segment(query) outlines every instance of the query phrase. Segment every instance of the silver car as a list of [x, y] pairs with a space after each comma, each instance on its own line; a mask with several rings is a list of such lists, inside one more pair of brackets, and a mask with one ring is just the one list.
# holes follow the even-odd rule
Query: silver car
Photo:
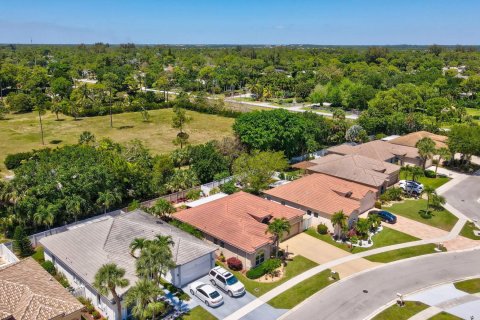
[[208, 306], [213, 307], [217, 307], [223, 303], [223, 298], [221, 294], [214, 288], [210, 285], [199, 281], [190, 284], [190, 293], [195, 296], [203, 302]]

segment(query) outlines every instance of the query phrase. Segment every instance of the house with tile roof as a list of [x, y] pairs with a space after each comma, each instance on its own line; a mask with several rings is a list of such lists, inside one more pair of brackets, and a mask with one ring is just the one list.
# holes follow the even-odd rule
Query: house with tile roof
[[417, 148], [408, 146], [394, 144], [392, 143], [380, 140], [372, 141], [356, 145], [344, 144], [332, 147], [327, 149], [327, 154], [350, 155], [354, 154], [381, 161], [403, 165], [409, 165], [422, 166], [422, 160], [419, 155]]
[[29, 320], [46, 320], [50, 319], [75, 320], [80, 320], [83, 305], [34, 260], [30, 257], [4, 266], [0, 268], [0, 320], [12, 320], [16, 319]]
[[374, 206], [376, 198], [376, 189], [372, 187], [349, 181], [336, 177], [319, 173], [314, 173], [293, 181], [287, 184], [271, 189], [264, 192], [266, 199], [278, 202], [286, 206], [290, 206], [299, 209], [303, 211], [312, 218], [312, 224], [324, 223], [330, 226], [330, 219], [335, 212], [342, 211], [349, 217], [349, 224], [351, 225], [356, 222], [360, 214], [370, 209]]
[[378, 194], [381, 194], [386, 188], [395, 184], [399, 178], [400, 166], [394, 164], [363, 156], [356, 154], [343, 155], [335, 154], [329, 154], [323, 157], [295, 164], [292, 167], [305, 170], [307, 174], [317, 173], [321, 173], [335, 177], [362, 184], [376, 189]]
[[435, 134], [425, 131], [419, 131], [413, 132], [396, 138], [387, 142], [397, 145], [412, 147], [415, 147], [417, 142], [423, 138], [430, 138], [435, 142], [436, 148], [446, 148], [447, 146], [446, 142], [448, 138], [446, 136]]
[[43, 238], [39, 241], [45, 248], [45, 259], [53, 262], [57, 269], [64, 274], [78, 295], [90, 299], [95, 307], [108, 319], [128, 319], [128, 311], [124, 305], [121, 317], [117, 314], [117, 309], [111, 296], [103, 296], [93, 287], [94, 277], [101, 266], [107, 263], [114, 263], [126, 270], [125, 277], [130, 283], [128, 287], [116, 289], [122, 299], [131, 286], [137, 281], [135, 259], [130, 253], [129, 246], [133, 239], [140, 238], [153, 239], [156, 235], [171, 236], [174, 243], [172, 247], [173, 258], [176, 265], [164, 278], [176, 286], [181, 287], [207, 274], [214, 265], [216, 246], [193, 236], [140, 210], [137, 210], [114, 217], [109, 216], [101, 220], [74, 227], [65, 232]]
[[294, 208], [286, 206], [243, 192], [239, 192], [198, 206], [175, 213], [173, 218], [193, 226], [202, 232], [207, 240], [219, 246], [218, 253], [223, 253], [226, 258], [233, 257], [239, 258], [243, 263], [244, 268], [248, 269], [261, 263], [269, 257], [272, 249], [273, 239], [271, 235], [266, 233], [267, 225], [274, 218], [284, 218], [288, 220], [291, 226], [290, 233], [285, 235], [285, 239], [303, 231], [303, 220], [304, 212]]

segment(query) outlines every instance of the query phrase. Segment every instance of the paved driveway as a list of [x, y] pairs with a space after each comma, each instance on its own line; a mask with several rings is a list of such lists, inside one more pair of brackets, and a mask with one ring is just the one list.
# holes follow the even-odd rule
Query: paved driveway
[[[221, 289], [217, 289], [222, 295], [225, 303], [216, 308], [208, 307], [196, 297], [191, 294], [187, 285], [186, 287], [182, 288], [192, 299], [187, 303], [190, 309], [198, 305], [202, 307], [219, 319], [223, 319], [237, 310], [256, 299], [256, 297], [247, 292], [243, 296], [235, 298], [236, 297], [229, 297], [227, 293], [223, 292]], [[259, 308], [250, 314], [247, 314], [243, 319], [248, 320], [261, 319], [272, 320], [276, 319], [289, 310], [284, 310], [276, 309], [267, 304], [261, 307], [263, 308]], [[206, 283], [210, 283], [207, 275], [197, 280]]]
[[[447, 235], [448, 233], [447, 231], [437, 228], [431, 226], [396, 214], [397, 218], [397, 222], [394, 224], [385, 224], [390, 228], [411, 235], [420, 239], [426, 239], [439, 238]], [[388, 207], [385, 207], [385, 210], [388, 210]]]
[[[287, 245], [289, 252], [295, 255], [301, 255], [319, 264], [323, 264], [336, 259], [347, 256], [352, 254], [313, 237], [305, 233], [301, 233], [281, 243], [281, 247], [286, 249]], [[341, 278], [343, 278], [355, 273], [377, 266], [380, 264], [371, 262], [365, 259], [358, 259], [353, 261], [336, 266], [334, 270], [339, 273]]]
[[446, 199], [448, 203], [457, 209], [469, 218], [473, 220], [476, 219], [480, 224], [480, 176], [471, 176], [464, 179], [459, 183], [454, 186], [447, 191], [442, 194]]

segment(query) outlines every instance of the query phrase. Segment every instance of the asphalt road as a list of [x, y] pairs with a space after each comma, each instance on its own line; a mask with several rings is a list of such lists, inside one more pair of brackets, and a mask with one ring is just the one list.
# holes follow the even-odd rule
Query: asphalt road
[[396, 298], [396, 293], [408, 294], [426, 287], [444, 282], [453, 281], [464, 277], [480, 275], [480, 250], [438, 254], [392, 263], [352, 277], [344, 281], [340, 281], [314, 296], [303, 305], [285, 317], [285, 319], [312, 319], [359, 320], [364, 319], [380, 308]]
[[476, 219], [480, 222], [480, 176], [472, 176], [465, 179], [457, 185], [444, 193], [442, 195], [446, 197], [448, 203], [460, 211], [464, 214], [471, 219]]

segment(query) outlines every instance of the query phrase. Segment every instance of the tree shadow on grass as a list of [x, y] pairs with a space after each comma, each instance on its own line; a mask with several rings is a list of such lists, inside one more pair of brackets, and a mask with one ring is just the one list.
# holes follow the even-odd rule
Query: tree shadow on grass
[[432, 211], [430, 210], [426, 211], [428, 210], [420, 210], [419, 212], [420, 216], [424, 219], [431, 219], [434, 215]]
[[48, 142], [51, 144], [55, 144], [53, 145], [59, 144], [63, 142], [63, 140], [52, 140]]
[[135, 127], [132, 125], [124, 125], [126, 126], [121, 126], [116, 129], [122, 130], [127, 129], [131, 129]]

